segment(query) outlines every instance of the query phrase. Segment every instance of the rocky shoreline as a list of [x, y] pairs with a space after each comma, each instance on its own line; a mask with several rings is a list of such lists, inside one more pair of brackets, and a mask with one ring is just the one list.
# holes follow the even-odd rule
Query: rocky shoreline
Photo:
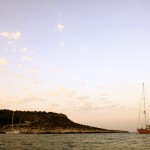
[[[20, 129], [22, 130], [16, 130], [20, 132], [18, 133], [25, 134], [69, 134], [84, 133], [128, 133], [128, 131], [111, 130], [82, 130], [70, 129], [66, 130], [62, 129], [56, 130], [26, 130]], [[1, 133], [6, 133], [11, 130], [5, 130], [7, 131], [0, 132]]]
[[[67, 130], [62, 129], [62, 130], [50, 130], [46, 131], [46, 130], [41, 131], [43, 130], [33, 131], [35, 130], [29, 131], [16, 130], [19, 131], [19, 134], [82, 134], [91, 133], [89, 134], [94, 133], [130, 133], [127, 131], [111, 130]], [[11, 130], [7, 130], [5, 131], [1, 131], [0, 134], [5, 134]]]

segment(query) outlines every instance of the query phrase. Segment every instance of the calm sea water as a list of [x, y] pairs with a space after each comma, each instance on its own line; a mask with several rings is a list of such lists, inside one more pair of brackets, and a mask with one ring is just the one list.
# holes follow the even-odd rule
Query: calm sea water
[[150, 150], [150, 135], [142, 135], [134, 133], [128, 133], [130, 134], [122, 133], [119, 134], [115, 133], [116, 134], [108, 133], [102, 134], [0, 134], [0, 150], [135, 150]]

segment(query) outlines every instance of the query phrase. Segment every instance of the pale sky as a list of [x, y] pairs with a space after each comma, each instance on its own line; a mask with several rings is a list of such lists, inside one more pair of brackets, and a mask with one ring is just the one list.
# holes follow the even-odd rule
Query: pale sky
[[140, 104], [141, 88], [142, 82], [145, 82], [147, 97], [150, 95], [150, 0], [0, 0], [0, 94], [0, 109], [49, 111], [51, 112], [64, 113], [72, 120], [79, 123], [109, 129], [119, 129], [132, 131], [136, 131]]

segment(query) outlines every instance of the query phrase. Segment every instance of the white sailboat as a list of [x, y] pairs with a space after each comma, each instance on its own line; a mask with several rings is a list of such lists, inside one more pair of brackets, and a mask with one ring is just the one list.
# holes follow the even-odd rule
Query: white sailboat
[[21, 133], [19, 131], [14, 129], [13, 120], [14, 122], [14, 112], [13, 110], [12, 119], [11, 131], [7, 131], [6, 133], [14, 133], [16, 134]]

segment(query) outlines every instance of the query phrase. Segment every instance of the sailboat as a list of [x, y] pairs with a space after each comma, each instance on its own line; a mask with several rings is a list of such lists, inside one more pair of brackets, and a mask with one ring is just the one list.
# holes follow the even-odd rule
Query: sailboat
[[12, 119], [11, 131], [7, 131], [6, 133], [16, 133], [14, 134], [21, 133], [19, 131], [14, 129], [13, 120], [14, 122], [14, 112], [13, 110]]
[[[144, 110], [142, 112], [144, 116], [144, 125], [142, 127], [138, 128], [137, 129], [138, 133], [141, 134], [150, 134], [150, 125], [148, 124], [147, 123], [147, 119], [146, 104], [145, 95], [144, 86], [144, 82], [142, 85], [142, 96], [141, 103], [142, 101], [141, 105], [142, 104], [144, 108], [143, 107]], [[141, 118], [140, 119], [141, 113], [141, 109], [140, 107], [139, 117], [139, 121], [137, 122], [139, 122]]]

